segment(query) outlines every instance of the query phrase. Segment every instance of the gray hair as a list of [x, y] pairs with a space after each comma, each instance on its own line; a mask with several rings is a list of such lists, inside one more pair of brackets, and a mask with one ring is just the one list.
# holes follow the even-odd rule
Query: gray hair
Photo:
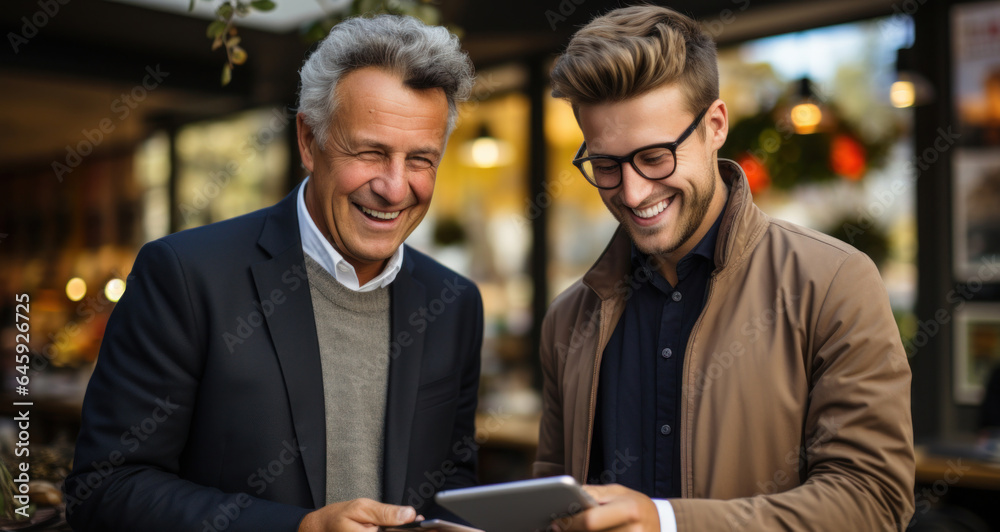
[[447, 135], [454, 129], [457, 118], [457, 103], [468, 100], [474, 81], [474, 72], [472, 64], [466, 53], [461, 50], [458, 38], [443, 27], [429, 26], [411, 16], [380, 15], [371, 18], [361, 17], [350, 18], [336, 25], [307, 60], [300, 71], [301, 78], [299, 112], [303, 113], [305, 122], [313, 131], [320, 146], [324, 146], [332, 114], [336, 107], [336, 86], [341, 77], [355, 70], [367, 67], [380, 67], [400, 76], [405, 85], [413, 89], [442, 88], [449, 104]]

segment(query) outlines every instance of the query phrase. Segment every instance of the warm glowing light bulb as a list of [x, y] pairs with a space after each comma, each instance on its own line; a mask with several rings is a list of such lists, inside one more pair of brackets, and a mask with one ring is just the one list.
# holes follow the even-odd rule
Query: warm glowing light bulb
[[125, 283], [123, 280], [115, 278], [110, 280], [106, 285], [104, 291], [105, 297], [112, 302], [117, 302], [122, 296], [126, 288]]
[[67, 282], [66, 287], [66, 296], [72, 301], [80, 301], [85, 296], [87, 288], [86, 283], [84, 280], [78, 277], [74, 277]]
[[481, 137], [473, 141], [471, 148], [471, 153], [472, 159], [476, 166], [483, 168], [492, 168], [498, 166], [500, 158], [500, 146], [496, 139], [489, 137]]
[[816, 104], [810, 103], [801, 103], [794, 106], [789, 114], [797, 133], [802, 134], [806, 134], [814, 132], [822, 119], [822, 112]]
[[916, 91], [914, 83], [910, 81], [901, 80], [893, 83], [890, 89], [890, 100], [893, 106], [897, 108], [905, 108], [913, 106], [916, 100]]

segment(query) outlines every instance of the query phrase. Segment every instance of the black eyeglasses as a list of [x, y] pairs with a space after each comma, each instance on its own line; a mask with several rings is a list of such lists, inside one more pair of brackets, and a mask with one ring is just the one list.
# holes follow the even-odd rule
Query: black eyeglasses
[[709, 108], [707, 108], [698, 115], [687, 129], [673, 142], [655, 144], [641, 147], [624, 156], [602, 155], [588, 156], [585, 141], [581, 146], [572, 162], [590, 183], [600, 189], [614, 189], [622, 184], [622, 164], [629, 163], [639, 175], [648, 180], [662, 180], [673, 174], [676, 168], [676, 151], [679, 145], [694, 132]]

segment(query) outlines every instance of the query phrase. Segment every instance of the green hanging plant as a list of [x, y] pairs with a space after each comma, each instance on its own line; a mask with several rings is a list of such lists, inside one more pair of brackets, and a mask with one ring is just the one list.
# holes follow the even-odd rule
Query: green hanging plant
[[[304, 33], [304, 38], [308, 43], [317, 42], [325, 38], [336, 24], [351, 16], [386, 14], [413, 16], [429, 25], [439, 25], [441, 21], [441, 13], [434, 0], [353, 0], [349, 8], [342, 12], [333, 14], [315, 22], [308, 26]], [[456, 28], [449, 27], [450, 31], [460, 35]]]
[[[216, 19], [207, 25], [206, 37], [212, 40], [212, 51], [224, 47], [226, 52], [226, 62], [222, 68], [221, 83], [224, 87], [231, 82], [235, 66], [244, 64], [248, 58], [248, 52], [241, 47], [236, 20], [250, 14], [254, 11], [267, 12], [275, 9], [277, 5], [273, 0], [224, 0], [215, 11]], [[330, 14], [308, 25], [303, 32], [303, 39], [310, 43], [322, 40], [336, 24], [351, 16], [383, 14], [406, 15], [417, 18], [429, 25], [439, 25], [441, 20], [441, 13], [435, 0], [353, 0], [346, 10]], [[189, 11], [193, 11], [197, 0], [189, 0]], [[459, 28], [449, 28], [453, 33], [461, 35]]]
[[[240, 39], [235, 22], [236, 18], [247, 16], [253, 11], [267, 12], [273, 10], [277, 5], [271, 0], [224, 0], [222, 4], [215, 10], [216, 19], [209, 24], [206, 30], [206, 36], [213, 40], [212, 50], [216, 50], [221, 47], [225, 47], [227, 60], [222, 70], [221, 83], [224, 86], [229, 84], [232, 78], [232, 71], [235, 65], [240, 65], [246, 62], [248, 54], [240, 45]], [[188, 11], [193, 11], [197, 0], [190, 0]]]

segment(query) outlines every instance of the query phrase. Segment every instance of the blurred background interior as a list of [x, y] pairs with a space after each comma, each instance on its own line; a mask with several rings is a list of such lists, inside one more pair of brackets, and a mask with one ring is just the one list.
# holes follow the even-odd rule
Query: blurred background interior
[[[933, 0], [675, 0], [668, 5], [700, 19], [719, 44], [721, 95], [730, 108], [731, 132], [723, 154], [745, 167], [757, 202], [767, 213], [829, 233], [868, 253], [881, 269], [913, 372], [913, 421], [919, 449], [916, 520], [948, 519], [974, 530], [1000, 529], [994, 504], [1000, 500], [1000, 447], [990, 435], [984, 396], [991, 373], [1000, 363], [1000, 3]], [[386, 5], [378, 1], [275, 0], [275, 10], [259, 0], [246, 16], [226, 11], [221, 0], [175, 0], [7, 0], [0, 13], [5, 40], [0, 49], [0, 338], [0, 454], [10, 463], [16, 380], [15, 294], [28, 293], [31, 301], [32, 467], [36, 478], [58, 484], [68, 466], [84, 391], [109, 316], [140, 246], [151, 239], [274, 204], [304, 177], [293, 138], [298, 69], [316, 38], [346, 12]], [[388, 7], [447, 25], [459, 34], [478, 69], [478, 83], [461, 116], [440, 169], [431, 210], [408, 242], [475, 280], [483, 292], [486, 320], [479, 426], [483, 483], [529, 477], [539, 414], [538, 326], [548, 302], [591, 266], [617, 225], [570, 162], [582, 139], [567, 103], [551, 98], [547, 77], [554, 58], [576, 28], [621, 1], [561, 0], [492, 2], [395, 0]], [[240, 42], [218, 21], [231, 15]]]

